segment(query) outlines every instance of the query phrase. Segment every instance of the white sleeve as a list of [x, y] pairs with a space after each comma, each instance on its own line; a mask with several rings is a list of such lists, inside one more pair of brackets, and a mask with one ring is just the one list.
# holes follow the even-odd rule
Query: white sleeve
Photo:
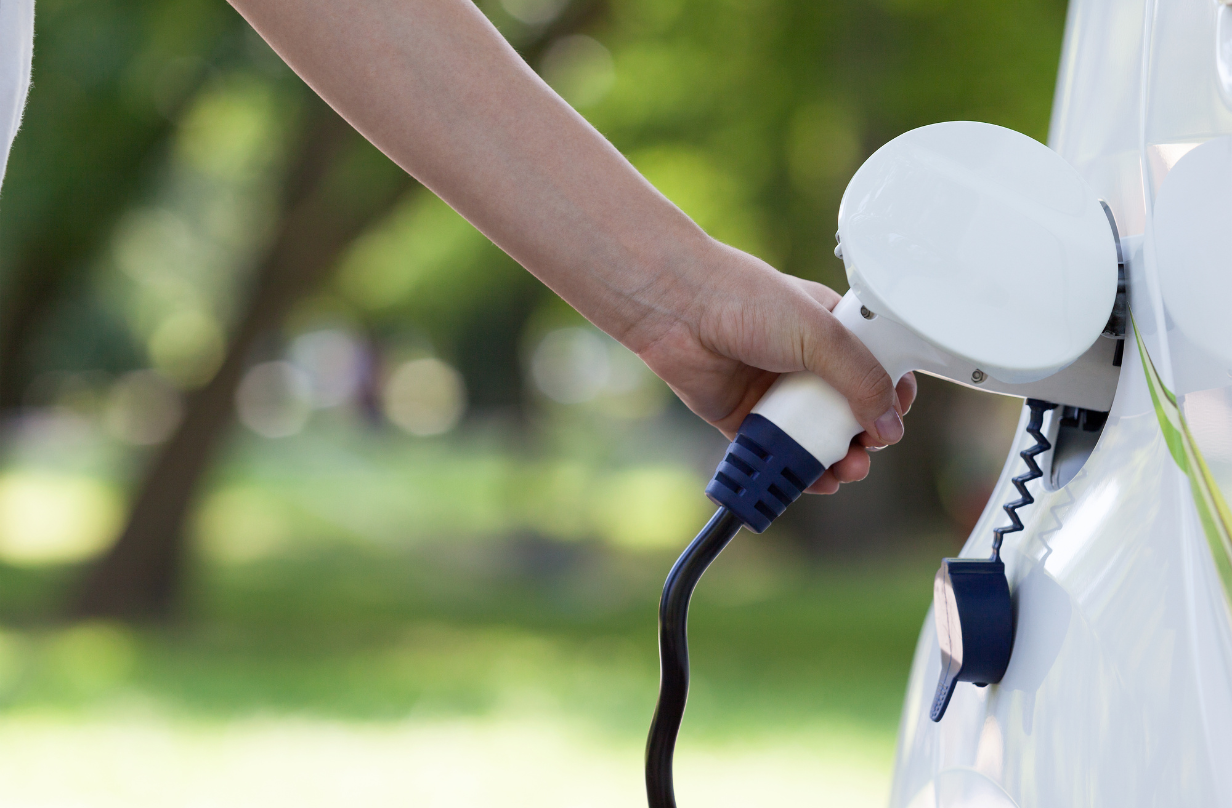
[[9, 151], [18, 130], [30, 82], [33, 39], [33, 23], [34, 11], [33, 0], [0, 0], [0, 184], [3, 180]]

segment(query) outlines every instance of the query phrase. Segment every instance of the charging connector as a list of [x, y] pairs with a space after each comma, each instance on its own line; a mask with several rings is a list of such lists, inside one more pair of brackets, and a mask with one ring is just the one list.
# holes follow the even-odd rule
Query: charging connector
[[720, 508], [677, 560], [665, 582], [659, 609], [660, 690], [646, 748], [646, 785], [650, 808], [675, 808], [672, 767], [675, 743], [684, 712], [689, 684], [687, 617], [690, 598], [702, 574], [742, 527], [759, 534], [824, 473], [824, 466], [779, 427], [761, 415], [751, 414], [745, 419], [705, 491]]
[[[975, 122], [948, 122], [911, 130], [881, 147], [855, 172], [839, 208], [839, 251], [851, 288], [831, 314], [860, 340], [896, 384], [908, 370], [922, 371], [982, 389], [1033, 399], [1029, 432], [1038, 439], [1044, 401], [1105, 412], [1115, 390], [1119, 349], [1098, 337], [1122, 338], [1126, 300], [1117, 225], [1077, 170], [1041, 143], [1011, 130]], [[844, 457], [863, 428], [844, 396], [819, 376], [800, 370], [779, 375], [745, 420], [705, 492], [721, 508], [676, 563], [664, 589], [660, 610], [661, 688], [647, 753], [647, 784], [651, 808], [675, 808], [671, 779], [672, 752], [687, 696], [688, 670], [685, 624], [689, 597], [705, 569], [742, 526], [760, 534], [830, 466]], [[956, 617], [948, 671], [959, 682], [968, 672], [979, 685], [999, 681], [1012, 646], [1012, 602], [999, 556], [1000, 536], [1023, 528], [1015, 512], [1032, 501], [1025, 484], [1040, 475], [1033, 448], [1022, 453], [1030, 472], [1013, 480], [1023, 497], [1005, 506], [1013, 524], [998, 529], [992, 560], [946, 560], [940, 580], [947, 610], [952, 603]], [[1048, 294], [1061, 305], [1041, 306], [1039, 267], [1047, 267]], [[995, 600], [996, 620], [986, 621], [988, 600]], [[939, 718], [949, 694], [944, 691], [932, 718]], [[1062, 211], [1052, 201], [1071, 200]]]
[[761, 533], [823, 473], [825, 467], [783, 430], [762, 415], [752, 414], [746, 417], [706, 490], [707, 496], [715, 503], [730, 510], [752, 532]]

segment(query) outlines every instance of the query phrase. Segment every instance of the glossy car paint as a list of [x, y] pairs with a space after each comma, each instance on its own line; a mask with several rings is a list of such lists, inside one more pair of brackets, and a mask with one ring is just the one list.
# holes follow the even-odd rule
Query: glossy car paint
[[[1232, 8], [1214, 0], [1076, 0], [1070, 8], [1049, 144], [1110, 204], [1124, 239], [1133, 319], [1112, 411], [1095, 450], [1068, 485], [1050, 491], [1045, 479], [1032, 485], [1038, 503], [1022, 511], [1027, 530], [1008, 538], [1003, 553], [1016, 605], [1015, 648], [1004, 680], [984, 689], [960, 685], [943, 720], [935, 725], [926, 714], [941, 664], [931, 614], [923, 623], [904, 706], [891, 802], [893, 808], [972, 806], [1232, 806], [1232, 636], [1227, 585], [1232, 579], [1228, 502], [1232, 487], [1232, 194]], [[987, 556], [994, 527], [1004, 522], [1000, 504], [1017, 497], [1008, 480], [1023, 468], [1016, 452], [1030, 444], [1020, 422], [1019, 436], [983, 515], [961, 555]]]

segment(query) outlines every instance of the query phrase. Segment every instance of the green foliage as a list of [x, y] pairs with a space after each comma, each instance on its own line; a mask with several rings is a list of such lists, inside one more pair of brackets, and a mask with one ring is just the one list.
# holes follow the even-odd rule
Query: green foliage
[[[1065, 8], [1059, 0], [1031, 0], [1010, 4], [978, 0], [845, 0], [841, 2], [682, 0], [614, 0], [589, 33], [600, 45], [572, 41], [543, 57], [554, 84], [585, 89], [583, 111], [655, 184], [717, 237], [758, 254], [785, 270], [844, 287], [840, 264], [829, 256], [838, 198], [853, 167], [881, 143], [905, 129], [938, 120], [973, 117], [1044, 136]], [[295, 126], [285, 91], [286, 75], [225, 5], [194, 0], [188, 3], [47, 0], [40, 4], [35, 89], [11, 163], [0, 224], [9, 276], [37, 256], [55, 264], [82, 264], [112, 241], [131, 242], [133, 216], [169, 203], [190, 230], [217, 230], [219, 215], [250, 230], [228, 235], [234, 247], [216, 258], [240, 268], [263, 235], [263, 218], [252, 213], [253, 173], [276, 171], [295, 137], [268, 128]], [[544, 298], [513, 264], [437, 202], [416, 198], [364, 240], [342, 264], [338, 287], [380, 331], [416, 330], [447, 354], [482, 354], [466, 330], [488, 323], [482, 346], [515, 343], [526, 319]], [[192, 281], [211, 302], [150, 303], [156, 312], [188, 307], [225, 324], [239, 290], [236, 269], [212, 268]], [[509, 2], [485, 7], [514, 42], [524, 41], [560, 4]], [[371, 168], [347, 173], [339, 204], [374, 194], [393, 168], [373, 152]], [[95, 356], [89, 333], [67, 329], [39, 363], [83, 367], [72, 355]], [[100, 327], [118, 314], [115, 295], [143, 295], [106, 286], [104, 294], [77, 291], [77, 305], [97, 313], [73, 318]], [[178, 245], [178, 262], [163, 249], [156, 259], [191, 278], [194, 261], [212, 248], [199, 240]], [[211, 208], [175, 203], [176, 195], [203, 199], [200, 183], [211, 179], [232, 189]], [[131, 332], [140, 347], [158, 326], [146, 313]], [[140, 354], [121, 347], [108, 365], [140, 364]], [[478, 361], [463, 369], [470, 377], [486, 368]]]
[[151, 0], [84, 2], [73, 0], [39, 2], [32, 92], [9, 165], [0, 205], [0, 316], [8, 323], [0, 343], [5, 405], [10, 407], [40, 370], [119, 370], [141, 363], [141, 356], [113, 311], [91, 286], [95, 258], [106, 248], [112, 229], [169, 157], [164, 144], [182, 108], [196, 92], [213, 64], [234, 59], [243, 39], [237, 16], [227, 6], [202, 0], [171, 4]]
[[364, 309], [379, 314], [391, 308], [399, 308], [398, 316], [405, 316], [409, 308], [423, 326], [432, 330], [448, 325], [486, 285], [483, 264], [491, 262], [484, 237], [442, 201], [428, 194], [417, 194], [387, 220], [359, 241], [340, 267], [338, 285], [345, 296]]
[[5, 264], [19, 261], [25, 248], [54, 233], [57, 241], [100, 238], [99, 228], [132, 200], [129, 196], [151, 162], [165, 157], [156, 152], [172, 118], [198, 86], [211, 61], [236, 45], [237, 15], [224, 5], [201, 0], [170, 4], [156, 0], [90, 0], [48, 0], [39, 3], [33, 85], [20, 136], [15, 144], [4, 189]]
[[[705, 500], [689, 497], [712, 446], [671, 414], [638, 422], [602, 409], [613, 401], [561, 404], [523, 392], [524, 366], [545, 333], [578, 323], [550, 293], [440, 201], [417, 189], [343, 254], [334, 277], [297, 311], [285, 332], [266, 335], [253, 360], [283, 355], [281, 341], [324, 311], [374, 346], [373, 378], [407, 353], [432, 352], [460, 367], [477, 418], [460, 437], [392, 440], [389, 431], [344, 429], [336, 446], [242, 442], [215, 473], [196, 520], [198, 565], [185, 626], [168, 631], [90, 624], [67, 630], [38, 628], [59, 607], [80, 571], [64, 566], [0, 569], [0, 700], [7, 714], [106, 712], [136, 703], [196, 720], [274, 713], [381, 722], [415, 716], [487, 716], [527, 699], [637, 746], [651, 708], [655, 676], [653, 606], [669, 556], [656, 549], [690, 534]], [[0, 205], [0, 318], [38, 312], [24, 342], [0, 348], [23, 356], [22, 392], [53, 378], [54, 393], [37, 399], [95, 418], [88, 439], [71, 417], [9, 451], [1, 509], [10, 521], [33, 490], [66, 491], [65, 478], [28, 474], [44, 466], [93, 479], [100, 513], [120, 510], [119, 485], [145, 457], [102, 437], [100, 407], [111, 375], [150, 365], [182, 388], [197, 387], [218, 363], [248, 295], [253, 264], [282, 221], [282, 186], [301, 139], [306, 90], [219, 0], [39, 0], [34, 85]], [[534, 65], [657, 186], [715, 236], [759, 255], [784, 271], [845, 287], [831, 241], [841, 192], [859, 161], [903, 130], [944, 119], [986, 119], [1043, 139], [1047, 126], [1066, 4], [1053, 0], [609, 0], [579, 38], [548, 44]], [[732, 740], [839, 721], [865, 732], [888, 763], [907, 668], [926, 603], [933, 562], [868, 574], [775, 562], [773, 534], [730, 549], [701, 587], [692, 625], [696, 682], [683, 742]], [[402, 183], [397, 167], [364, 145], [333, 163], [324, 185], [342, 220]], [[526, 45], [564, 4], [555, 0], [495, 0], [481, 4], [514, 45]], [[517, 421], [498, 414], [530, 403], [531, 417]]]

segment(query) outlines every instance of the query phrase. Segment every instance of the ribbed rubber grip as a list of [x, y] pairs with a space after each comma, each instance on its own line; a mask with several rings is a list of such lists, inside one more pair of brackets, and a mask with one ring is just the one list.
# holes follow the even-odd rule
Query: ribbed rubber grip
[[822, 475], [825, 467], [785, 432], [764, 416], [752, 414], [746, 417], [706, 490], [707, 496], [714, 502], [731, 510], [749, 530], [759, 534]]

